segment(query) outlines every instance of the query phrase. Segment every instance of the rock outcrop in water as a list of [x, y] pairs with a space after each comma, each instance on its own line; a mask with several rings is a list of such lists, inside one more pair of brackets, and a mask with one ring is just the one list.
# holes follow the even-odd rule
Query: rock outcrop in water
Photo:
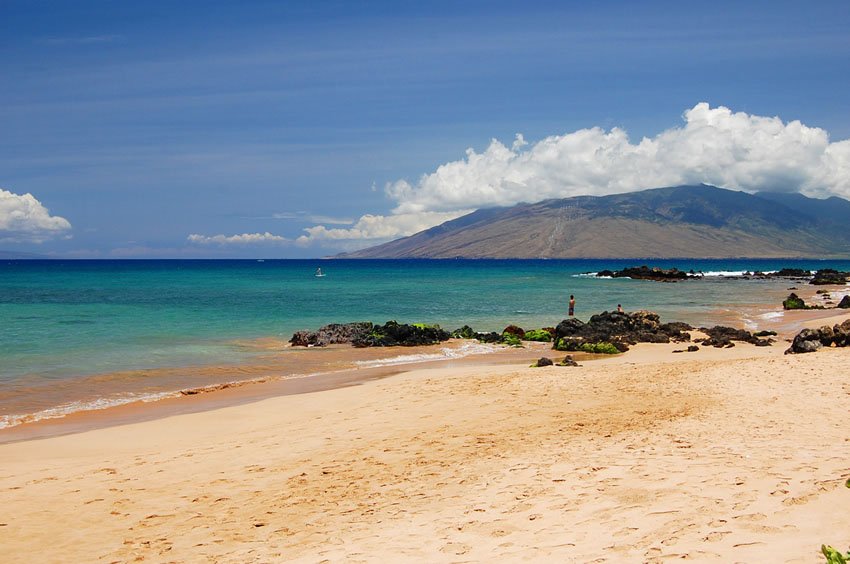
[[818, 329], [803, 329], [795, 336], [790, 347], [785, 352], [785, 354], [794, 354], [814, 352], [823, 347], [845, 347], [850, 346], [850, 319], [849, 319], [833, 326], [823, 326]]
[[362, 322], [343, 324], [331, 324], [324, 326], [317, 331], [296, 331], [289, 342], [294, 346], [326, 346], [330, 344], [350, 344], [356, 347], [385, 346], [414, 346], [434, 344], [448, 340], [452, 335], [437, 326], [429, 326], [421, 324], [400, 324], [394, 321], [389, 321], [383, 325], [375, 325], [370, 322]]
[[389, 321], [383, 325], [374, 325], [368, 334], [359, 336], [352, 340], [352, 345], [358, 347], [418, 346], [435, 344], [448, 340], [452, 335], [438, 326], [431, 326], [420, 324], [400, 324], [394, 321]]
[[817, 285], [843, 285], [847, 283], [848, 278], [850, 278], [850, 273], [838, 271], [833, 269], [822, 269], [817, 271], [811, 279], [810, 284]]
[[768, 276], [774, 277], [789, 278], [809, 278], [812, 274], [810, 270], [806, 270], [797, 268], [783, 268]]
[[[316, 331], [297, 331], [289, 341], [294, 346], [325, 346], [331, 344], [350, 344], [357, 347], [418, 346], [436, 344], [452, 338], [475, 339], [487, 343], [521, 346], [519, 335], [536, 337], [553, 335], [553, 350], [612, 354], [628, 351], [630, 344], [647, 343], [690, 342], [691, 336], [687, 331], [693, 330], [692, 326], [682, 322], [661, 323], [659, 315], [649, 311], [639, 311], [630, 313], [606, 311], [591, 317], [587, 323], [575, 318], [564, 319], [556, 328], [526, 331], [514, 325], [507, 326], [504, 332], [477, 332], [467, 325], [450, 333], [435, 325], [415, 324], [400, 324], [392, 320], [381, 326], [366, 322], [327, 325]], [[773, 332], [754, 333], [744, 330], [720, 326], [700, 329], [709, 336], [701, 342], [706, 346], [723, 347], [735, 346], [732, 341], [743, 341], [759, 346], [771, 345], [774, 340], [762, 338]], [[689, 351], [698, 348], [689, 346]]]
[[681, 271], [675, 268], [667, 269], [662, 269], [658, 267], [649, 267], [644, 265], [639, 267], [629, 267], [619, 271], [603, 270], [595, 275], [599, 277], [627, 278], [668, 282], [672, 282], [694, 278], [702, 277], [692, 271], [689, 272]]
[[332, 344], [349, 344], [353, 341], [368, 334], [372, 331], [373, 325], [371, 322], [354, 322], [356, 323], [338, 324], [330, 324], [322, 327], [317, 331], [299, 331], [295, 332], [289, 342], [294, 346], [318, 346], [322, 347]]
[[792, 292], [786, 299], [782, 302], [784, 310], [789, 310], [810, 309], [810, 306], [806, 305], [803, 299], [798, 296], [797, 294]]
[[[592, 316], [587, 324], [573, 317], [563, 321], [555, 328], [554, 349], [568, 351], [603, 352], [626, 352], [629, 346], [640, 342], [657, 343], [667, 343], [671, 341], [690, 341], [690, 335], [684, 332], [694, 328], [684, 323], [661, 323], [657, 313], [646, 311], [640, 311], [632, 313], [606, 312]], [[604, 351], [600, 348], [606, 344], [616, 350]]]
[[842, 299], [837, 305], [836, 307], [839, 308], [846, 309], [850, 309], [850, 295], [845, 295]]

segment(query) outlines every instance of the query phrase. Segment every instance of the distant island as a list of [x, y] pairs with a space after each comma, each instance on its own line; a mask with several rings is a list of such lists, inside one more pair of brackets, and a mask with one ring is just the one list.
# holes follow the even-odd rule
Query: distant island
[[850, 201], [841, 198], [817, 199], [793, 193], [763, 192], [752, 194], [705, 185], [659, 188], [600, 197], [586, 196], [550, 200], [504, 208], [483, 209], [416, 234], [363, 250], [342, 254], [339, 258], [792, 258], [799, 257], [850, 258]]

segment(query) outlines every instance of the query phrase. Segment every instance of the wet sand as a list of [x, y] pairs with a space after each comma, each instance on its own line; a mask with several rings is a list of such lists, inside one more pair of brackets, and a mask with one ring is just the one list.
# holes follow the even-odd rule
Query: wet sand
[[[806, 355], [783, 355], [784, 342], [771, 347], [747, 346], [673, 354], [681, 345], [639, 345], [625, 355], [588, 362], [577, 368], [473, 363], [413, 370], [353, 386], [284, 396], [55, 437], [0, 445], [0, 561], [208, 561], [213, 562], [326, 561], [500, 561], [533, 560], [638, 562], [686, 558], [722, 562], [817, 562], [821, 542], [847, 549], [850, 493], [842, 484], [850, 475], [850, 383], [845, 375], [850, 349], [829, 349]], [[850, 315], [832, 310], [832, 323]]]
[[[348, 346], [334, 346], [321, 349], [301, 349], [286, 353], [290, 358], [294, 354], [304, 358], [314, 355], [325, 359], [313, 359], [308, 368], [324, 371], [299, 375], [280, 375], [282, 363], [275, 364], [275, 357], [269, 356], [266, 364], [234, 366], [190, 367], [192, 371], [213, 371], [220, 374], [223, 383], [185, 389], [168, 397], [149, 402], [141, 401], [100, 409], [77, 411], [58, 418], [48, 418], [0, 429], [0, 444], [81, 432], [112, 426], [152, 420], [179, 414], [193, 413], [259, 401], [271, 397], [308, 393], [356, 385], [397, 374], [415, 367], [437, 367], [510, 364], [527, 365], [541, 356], [552, 354], [548, 343], [527, 343], [520, 349], [493, 347], [492, 352], [456, 358], [393, 364], [393, 360], [405, 357], [438, 357], [440, 351], [462, 347], [465, 341], [452, 341], [440, 345], [383, 349], [353, 349]], [[583, 358], [591, 355], [576, 353], [575, 358]], [[161, 371], [169, 373], [179, 369], [168, 368]]]

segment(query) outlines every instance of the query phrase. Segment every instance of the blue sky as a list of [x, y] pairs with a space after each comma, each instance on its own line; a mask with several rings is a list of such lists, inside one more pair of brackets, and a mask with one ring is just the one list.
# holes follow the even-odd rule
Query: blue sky
[[[611, 193], [683, 180], [710, 182], [740, 189], [798, 189], [813, 195], [850, 195], [850, 107], [850, 2], [751, 2], [427, 2], [49, 2], [4, 0], [0, 5], [0, 77], [0, 195], [0, 250], [72, 257], [316, 257], [387, 240], [476, 208], [544, 197]], [[768, 155], [756, 154], [770, 137]], [[586, 164], [604, 152], [606, 161]], [[644, 136], [652, 147], [638, 147]]]

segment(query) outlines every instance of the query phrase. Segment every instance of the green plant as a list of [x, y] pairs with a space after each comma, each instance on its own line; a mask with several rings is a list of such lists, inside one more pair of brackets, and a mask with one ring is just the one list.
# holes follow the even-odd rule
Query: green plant
[[515, 335], [508, 333], [502, 333], [501, 343], [514, 347], [521, 347], [523, 346], [520, 338]]
[[536, 329], [525, 332], [524, 340], [528, 341], [547, 342], [551, 342], [553, 338], [551, 332], [541, 329]]
[[621, 351], [613, 344], [609, 342], [581, 342], [566, 338], [560, 338], [555, 344], [553, 348], [559, 351], [578, 351], [597, 354], [619, 354]]
[[805, 302], [795, 294], [793, 292], [788, 298], [783, 301], [783, 307], [785, 310], [800, 309], [807, 309]]
[[556, 340], [553, 347], [555, 350], [562, 351], [578, 351], [578, 341], [571, 339], [565, 338], [561, 338]]
[[476, 334], [474, 330], [470, 327], [468, 325], [464, 325], [463, 327], [452, 332], [452, 337], [455, 338], [471, 339], [476, 338]]
[[584, 352], [599, 354], [617, 354], [620, 352], [613, 344], [606, 342], [600, 342], [596, 343], [582, 343], [577, 349]]
[[847, 564], [848, 560], [850, 560], [850, 552], [843, 554], [839, 551], [830, 546], [826, 545], [822, 545], [821, 550], [826, 559], [829, 564]]
[[[843, 554], [838, 550], [828, 545], [821, 545], [821, 551], [829, 564], [847, 564], [850, 559], [850, 551]], [[850, 477], [845, 482], [845, 487], [850, 488]]]

